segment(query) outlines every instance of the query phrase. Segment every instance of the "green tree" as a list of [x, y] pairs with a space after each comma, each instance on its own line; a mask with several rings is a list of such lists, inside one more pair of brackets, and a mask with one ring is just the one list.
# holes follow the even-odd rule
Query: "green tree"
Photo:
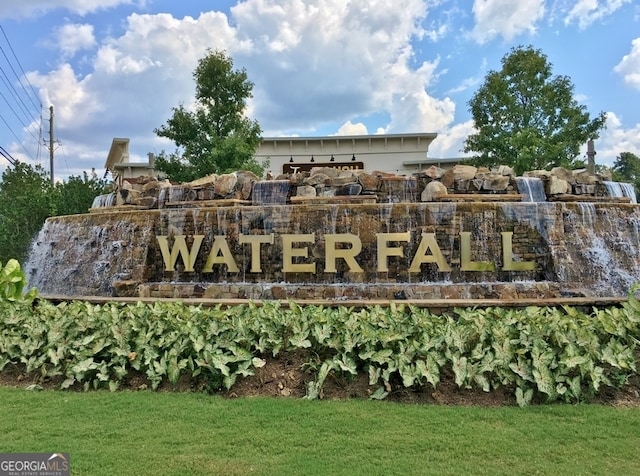
[[548, 169], [554, 166], [572, 167], [580, 152], [580, 147], [589, 139], [596, 139], [605, 125], [606, 116], [602, 111], [594, 120], [590, 118], [585, 106], [579, 105], [573, 96], [574, 86], [568, 76], [552, 76], [552, 65], [540, 50], [523, 46], [513, 49], [502, 58], [502, 70], [490, 71], [479, 89], [468, 103], [477, 131], [469, 136], [465, 143], [464, 152], [478, 152], [473, 162], [479, 165], [509, 165], [519, 174], [527, 170]]
[[253, 83], [248, 80], [246, 70], [233, 70], [233, 61], [225, 52], [209, 50], [206, 56], [200, 60], [193, 74], [196, 85], [194, 110], [188, 110], [182, 105], [172, 109], [173, 113], [166, 124], [154, 130], [158, 136], [172, 139], [178, 148], [175, 153], [167, 154], [163, 151], [156, 160], [155, 165], [157, 170], [165, 173], [172, 180], [181, 182], [188, 181], [214, 173], [225, 173], [243, 169], [262, 175], [264, 171], [261, 165], [253, 157], [260, 140], [261, 129], [257, 121], [245, 117], [246, 100], [252, 97]]
[[53, 202], [52, 215], [66, 215], [87, 213], [93, 202], [94, 198], [106, 192], [107, 184], [106, 180], [98, 178], [94, 170], [89, 174], [85, 171], [82, 176], [71, 176], [64, 182], [60, 182], [56, 183], [53, 193]]
[[637, 194], [640, 189], [640, 157], [630, 152], [622, 152], [616, 159], [613, 165], [612, 170], [613, 179], [620, 182], [624, 182], [633, 183]]
[[97, 195], [104, 193], [106, 184], [104, 180], [98, 179], [94, 172], [89, 176], [85, 171], [82, 177], [71, 176], [66, 182], [60, 182], [52, 186], [47, 172], [39, 165], [33, 166], [19, 162], [4, 171], [0, 185], [0, 263], [6, 263], [11, 257], [23, 263], [26, 261], [31, 243], [42, 227], [46, 219], [51, 216], [86, 213]]
[[44, 169], [39, 166], [34, 167], [30, 165], [18, 162], [13, 167], [9, 167], [3, 172], [0, 188], [0, 262], [5, 263], [10, 259], [14, 258], [21, 262], [25, 262], [29, 249], [30, 243], [39, 231], [47, 217], [51, 216], [52, 204], [52, 186], [48, 175]]

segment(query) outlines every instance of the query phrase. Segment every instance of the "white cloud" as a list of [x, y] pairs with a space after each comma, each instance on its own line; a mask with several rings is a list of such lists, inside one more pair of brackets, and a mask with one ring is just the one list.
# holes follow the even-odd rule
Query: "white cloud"
[[614, 67], [614, 71], [622, 75], [625, 82], [639, 89], [640, 89], [640, 37], [632, 40], [632, 47], [630, 52], [622, 58], [622, 60]]
[[470, 35], [479, 43], [483, 44], [497, 37], [502, 37], [506, 42], [524, 33], [532, 34], [536, 32], [536, 23], [543, 18], [545, 10], [544, 0], [513, 1], [509, 0], [474, 0], [473, 11], [476, 23]]
[[[54, 104], [56, 119], [56, 131], [66, 145], [77, 157], [92, 155], [85, 151], [93, 143], [93, 166], [104, 164], [112, 138], [116, 136], [130, 137], [133, 151], [143, 158], [147, 151], [160, 152], [164, 147], [171, 151], [173, 146], [154, 136], [153, 129], [162, 125], [170, 115], [171, 108], [191, 101], [195, 88], [191, 73], [208, 48], [232, 50], [243, 47], [243, 42], [238, 41], [224, 14], [212, 12], [202, 14], [197, 20], [189, 17], [179, 20], [167, 14], [151, 15], [132, 14], [127, 21], [125, 34], [117, 38], [108, 38], [99, 43], [87, 74], [76, 72], [70, 62], [64, 62], [47, 73], [29, 73], [29, 80], [40, 93], [44, 107]], [[73, 48], [60, 43], [60, 55], [63, 60]]]
[[607, 112], [607, 127], [601, 134], [600, 138], [596, 141], [596, 163], [609, 166], [612, 166], [617, 156], [624, 152], [631, 152], [640, 156], [640, 123], [630, 128], [624, 129], [621, 120], [614, 112]]
[[94, 0], [3, 0], [0, 6], [0, 18], [16, 18], [40, 15], [58, 9], [64, 9], [80, 15], [85, 15], [99, 10], [111, 8], [120, 5], [130, 5], [132, 4], [143, 5], [147, 2], [144, 0], [103, 0], [98, 1]]
[[594, 22], [612, 14], [626, 3], [630, 3], [630, 0], [577, 0], [565, 17], [565, 24], [568, 25], [576, 21], [580, 29], [585, 29]]
[[69, 63], [64, 63], [55, 70], [43, 75], [33, 73], [28, 76], [30, 83], [40, 90], [42, 101], [45, 108], [54, 105], [55, 113], [61, 124], [72, 123], [83, 124], [90, 120], [91, 116], [100, 112], [101, 106], [98, 95], [92, 95], [88, 87], [92, 78], [78, 79]]
[[361, 123], [352, 123], [351, 121], [347, 121], [339, 128], [336, 135], [341, 136], [360, 135], [364, 135], [368, 134], [367, 128], [365, 124]]
[[[39, 91], [44, 105], [53, 104], [56, 109], [56, 130], [72, 155], [93, 158], [93, 166], [103, 164], [113, 137], [131, 137], [130, 152], [142, 158], [149, 151], [172, 150], [172, 145], [154, 136], [153, 129], [165, 123], [173, 107], [192, 102], [195, 87], [191, 73], [208, 48], [226, 50], [237, 66], [246, 68], [250, 80], [255, 83], [254, 97], [249, 104], [250, 114], [261, 122], [264, 135], [299, 134], [340, 123], [338, 134], [367, 133], [364, 124], [350, 122], [357, 117], [377, 117], [380, 122], [369, 126], [379, 132], [439, 132], [448, 130], [454, 118], [455, 105], [449, 97], [438, 99], [428, 93], [438, 73], [439, 58], [417, 61], [411, 42], [426, 36], [421, 24], [427, 13], [423, 0], [398, 0], [392, 9], [384, 0], [308, 0], [283, 0], [277, 3], [264, 0], [246, 0], [231, 8], [231, 18], [220, 12], [206, 12], [197, 17], [176, 18], [169, 14], [132, 14], [127, 18], [121, 35], [96, 39], [89, 25], [68, 25], [69, 37], [65, 42], [58, 31], [59, 65], [51, 70], [29, 74], [30, 81]], [[82, 58], [82, 64], [77, 66], [70, 59], [79, 51], [91, 47], [91, 56]], [[59, 2], [55, 5], [79, 8], [82, 2]]]
[[446, 93], [450, 95], [458, 93], [474, 88], [480, 84], [485, 77], [473, 76], [475, 77], [470, 77], [463, 80], [456, 86], [448, 91]]
[[437, 137], [431, 144], [429, 148], [428, 157], [443, 158], [460, 157], [468, 155], [463, 152], [464, 147], [464, 143], [468, 136], [475, 131], [472, 119], [445, 129], [439, 132]]
[[61, 52], [64, 57], [68, 58], [73, 57], [79, 51], [92, 48], [96, 45], [96, 41], [93, 30], [93, 26], [88, 24], [66, 24], [57, 29], [54, 36], [56, 46]]
[[308, 129], [322, 122], [342, 123], [353, 117], [389, 109], [397, 96], [424, 93], [432, 72], [429, 63], [413, 65], [414, 57], [409, 41], [424, 35], [420, 23], [426, 14], [424, 2], [416, 0], [399, 0], [392, 9], [382, 0], [357, 0], [350, 2], [339, 0], [319, 0], [303, 2], [296, 0], [283, 0], [276, 6], [262, 0], [249, 0], [231, 9], [239, 36], [252, 39], [252, 50], [246, 54], [236, 55], [237, 59], [247, 66], [249, 75], [256, 84], [254, 110], [264, 127], [277, 131], [296, 131]]

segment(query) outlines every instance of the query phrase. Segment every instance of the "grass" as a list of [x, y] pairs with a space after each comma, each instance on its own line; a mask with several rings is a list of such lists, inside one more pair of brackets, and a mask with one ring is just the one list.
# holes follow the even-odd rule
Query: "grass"
[[205, 394], [146, 392], [97, 392], [81, 393], [54, 391], [34, 392], [13, 388], [0, 387], [0, 452], [70, 452], [73, 475], [102, 475], [125, 474], [150, 475], [289, 475], [488, 474], [640, 474], [640, 460], [636, 456], [640, 443], [640, 408], [617, 408], [594, 405], [559, 405], [493, 408], [404, 405], [387, 402], [353, 400], [333, 401], [309, 401], [293, 399], [249, 398], [231, 400]]

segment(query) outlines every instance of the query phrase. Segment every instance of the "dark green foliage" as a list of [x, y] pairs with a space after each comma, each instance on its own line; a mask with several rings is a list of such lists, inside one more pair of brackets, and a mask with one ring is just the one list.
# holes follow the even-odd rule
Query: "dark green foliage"
[[25, 262], [31, 242], [42, 227], [46, 219], [51, 216], [86, 213], [91, 206], [93, 199], [104, 191], [106, 184], [104, 180], [99, 180], [94, 173], [90, 176], [86, 173], [81, 177], [71, 176], [67, 182], [59, 183], [52, 186], [47, 172], [39, 165], [34, 167], [24, 163], [18, 163], [14, 166], [7, 168], [3, 174], [0, 186], [0, 262], [4, 263], [13, 258]]
[[11, 257], [21, 261], [25, 260], [31, 241], [41, 228], [46, 218], [50, 217], [53, 206], [52, 189], [49, 177], [41, 166], [33, 166], [17, 162], [15, 166], [7, 168], [3, 174], [0, 186], [0, 262], [7, 262]]
[[260, 141], [261, 130], [257, 121], [245, 117], [246, 100], [252, 97], [253, 83], [248, 80], [246, 70], [233, 70], [233, 60], [221, 51], [210, 52], [200, 60], [193, 75], [196, 85], [196, 105], [193, 111], [187, 110], [183, 104], [173, 109], [173, 114], [166, 124], [155, 130], [157, 136], [166, 137], [174, 141], [178, 148], [176, 152], [168, 154], [163, 151], [156, 160], [155, 165], [157, 170], [165, 173], [171, 180], [179, 182], [190, 181], [214, 173], [226, 173], [238, 170], [249, 170], [261, 176], [263, 172], [262, 166], [252, 157]]
[[56, 183], [53, 196], [54, 198], [54, 209], [52, 215], [66, 215], [86, 213], [91, 206], [95, 197], [104, 193], [107, 186], [106, 180], [98, 178], [94, 170], [90, 175], [83, 171], [83, 177], [77, 176], [70, 176], [66, 182], [60, 182]]
[[473, 163], [486, 166], [510, 165], [518, 175], [528, 170], [547, 169], [556, 166], [573, 167], [580, 152], [580, 147], [590, 139], [597, 138], [600, 130], [604, 128], [606, 117], [602, 111], [595, 119], [591, 120], [585, 106], [578, 104], [573, 96], [574, 86], [568, 76], [552, 76], [552, 65], [540, 50], [523, 46], [512, 49], [502, 60], [502, 70], [488, 72], [483, 84], [468, 103], [477, 131], [468, 137], [465, 144], [465, 152], [478, 152]]
[[616, 159], [612, 167], [613, 179], [620, 182], [632, 183], [636, 190], [636, 195], [640, 190], [640, 157], [630, 152], [622, 152]]
[[[572, 307], [478, 308], [457, 309], [437, 315], [430, 311], [392, 303], [386, 308], [375, 306], [363, 308], [304, 306], [292, 302], [282, 307], [278, 301], [265, 301], [262, 306], [246, 305], [206, 308], [167, 302], [127, 304], [110, 303], [100, 306], [78, 301], [54, 305], [42, 300], [34, 307], [27, 297], [20, 299], [15, 295], [18, 283], [11, 281], [13, 300], [0, 300], [0, 372], [6, 365], [23, 365], [27, 371], [45, 378], [62, 377], [61, 388], [76, 387], [117, 389], [131, 370], [145, 374], [154, 390], [165, 380], [175, 385], [181, 377], [205, 379], [208, 390], [231, 389], [239, 377], [246, 377], [265, 364], [267, 358], [288, 352], [308, 356], [304, 368], [312, 372], [306, 386], [308, 399], [321, 398], [327, 376], [347, 380], [364, 372], [375, 389], [370, 398], [383, 399], [392, 389], [425, 387], [437, 388], [443, 374], [453, 375], [457, 387], [489, 391], [502, 388], [513, 392], [520, 406], [535, 402], [577, 402], [587, 400], [605, 387], [619, 387], [637, 373], [637, 346], [640, 335], [640, 304], [632, 288], [624, 305], [584, 312]], [[14, 264], [6, 275], [7, 281], [21, 277]]]

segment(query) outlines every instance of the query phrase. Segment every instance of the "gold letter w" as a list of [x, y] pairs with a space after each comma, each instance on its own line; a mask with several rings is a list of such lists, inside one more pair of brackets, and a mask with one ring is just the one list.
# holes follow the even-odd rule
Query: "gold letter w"
[[178, 256], [181, 256], [185, 267], [184, 272], [193, 272], [196, 258], [205, 235], [194, 235], [191, 250], [188, 249], [184, 235], [178, 235], [174, 237], [173, 247], [169, 253], [169, 246], [167, 236], [157, 236], [163, 259], [165, 266], [165, 271], [174, 271]]

